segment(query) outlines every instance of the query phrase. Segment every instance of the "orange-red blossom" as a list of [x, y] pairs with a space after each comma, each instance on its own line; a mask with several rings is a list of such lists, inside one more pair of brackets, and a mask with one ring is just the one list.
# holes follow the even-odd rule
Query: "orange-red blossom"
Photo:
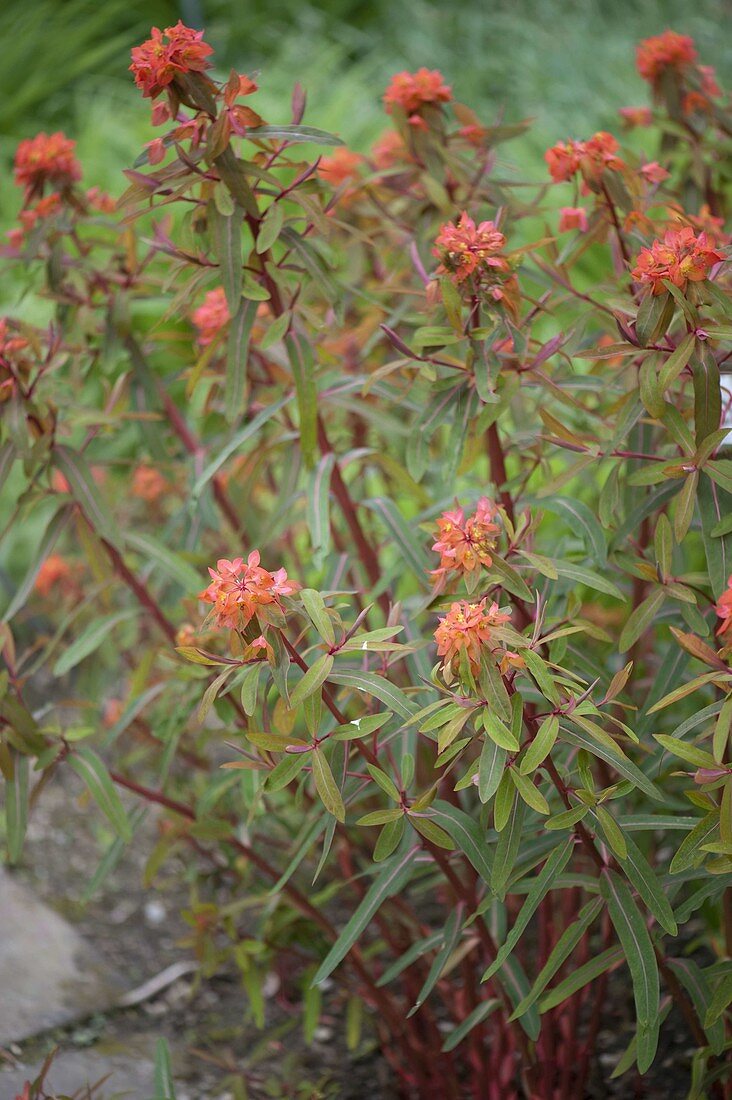
[[732, 627], [732, 575], [728, 579], [728, 587], [720, 597], [715, 608], [717, 616], [722, 620], [717, 630], [718, 635], [726, 634]]
[[569, 180], [580, 171], [585, 181], [598, 181], [605, 170], [615, 171], [623, 167], [623, 162], [617, 155], [618, 143], [614, 136], [604, 131], [599, 131], [586, 141], [571, 140], [558, 143], [546, 151], [545, 158], [550, 174], [555, 182], [564, 182]]
[[696, 61], [697, 53], [692, 38], [667, 29], [663, 34], [650, 37], [641, 41], [636, 50], [636, 62], [638, 71], [641, 77], [652, 84], [656, 84], [667, 69], [681, 71]]
[[426, 129], [426, 124], [420, 113], [423, 108], [431, 106], [436, 107], [452, 100], [452, 88], [444, 82], [444, 78], [438, 70], [430, 70], [423, 67], [414, 73], [403, 71], [393, 76], [383, 98], [386, 111], [391, 114], [395, 107], [400, 108], [407, 114], [410, 125]]
[[475, 513], [466, 520], [463, 509], [446, 512], [437, 520], [439, 537], [431, 548], [440, 555], [440, 566], [430, 574], [439, 579], [449, 571], [470, 572], [484, 566], [488, 569], [492, 563], [491, 553], [495, 546], [499, 525], [493, 522], [497, 514], [495, 504], [485, 497], [478, 501]]
[[67, 188], [80, 179], [82, 174], [81, 167], [75, 155], [75, 142], [59, 131], [49, 135], [43, 132], [20, 142], [16, 151], [14, 163], [14, 179], [16, 184], [25, 188], [26, 199], [40, 193], [47, 182], [59, 188]]
[[272, 573], [261, 567], [259, 550], [250, 553], [246, 562], [240, 557], [233, 560], [218, 559], [216, 570], [209, 568], [209, 573], [212, 579], [208, 587], [199, 595], [200, 599], [213, 605], [212, 614], [218, 626], [233, 629], [243, 629], [260, 610], [276, 604], [281, 610], [280, 598], [296, 593], [301, 586], [296, 582], [288, 579], [286, 571], [282, 568]]
[[437, 653], [443, 660], [443, 666], [450, 666], [461, 652], [465, 652], [474, 672], [479, 669], [482, 650], [490, 644], [495, 628], [503, 625], [510, 620], [510, 612], [500, 610], [497, 602], [492, 602], [489, 606], [486, 598], [477, 603], [458, 601], [451, 605], [446, 616], [440, 619], [434, 636], [437, 643]]
[[188, 28], [180, 21], [173, 27], [168, 27], [163, 31], [156, 27], [152, 27], [150, 39], [132, 49], [130, 69], [134, 75], [135, 82], [145, 97], [155, 98], [171, 84], [177, 75], [192, 72], [205, 72], [210, 66], [209, 57], [214, 50], [203, 40], [203, 32]]
[[663, 280], [668, 280], [681, 290], [685, 290], [688, 282], [698, 282], [705, 279], [710, 269], [724, 258], [724, 254], [712, 248], [706, 233], [695, 234], [690, 225], [677, 229], [668, 229], [662, 240], [656, 239], [649, 248], [642, 249], [636, 261], [636, 265], [632, 272], [632, 278], [637, 282], [650, 285], [654, 296], [663, 293], [665, 289]]
[[212, 343], [219, 333], [230, 322], [230, 316], [225, 293], [223, 287], [218, 287], [206, 293], [202, 304], [192, 314], [192, 321], [197, 330], [197, 342], [202, 348]]

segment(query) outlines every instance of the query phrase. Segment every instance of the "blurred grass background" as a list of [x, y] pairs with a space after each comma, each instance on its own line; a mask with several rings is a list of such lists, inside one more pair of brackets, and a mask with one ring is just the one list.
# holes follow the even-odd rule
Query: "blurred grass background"
[[258, 109], [273, 120], [287, 117], [293, 81], [299, 79], [309, 93], [308, 121], [337, 132], [354, 148], [365, 148], [386, 125], [379, 98], [392, 72], [424, 66], [441, 68], [457, 95], [489, 120], [502, 112], [508, 121], [533, 115], [537, 125], [521, 142], [510, 145], [505, 155], [525, 169], [538, 169], [545, 146], [564, 136], [583, 136], [600, 127], [616, 128], [618, 106], [647, 102], [647, 91], [634, 69], [634, 46], [639, 39], [669, 27], [694, 36], [704, 61], [717, 67], [723, 80], [729, 79], [732, 55], [723, 29], [730, 15], [729, 0], [642, 0], [481, 0], [465, 0], [452, 6], [435, 0], [198, 0], [5, 0], [0, 13], [0, 35], [6, 44], [0, 75], [0, 151], [5, 167], [0, 184], [0, 222], [7, 226], [19, 204], [9, 169], [16, 141], [46, 127], [62, 128], [77, 140], [88, 183], [119, 191], [121, 173], [152, 134], [147, 105], [142, 103], [127, 70], [130, 47], [145, 38], [151, 25], [165, 26], [181, 18], [188, 24], [205, 27], [219, 68], [261, 73]]

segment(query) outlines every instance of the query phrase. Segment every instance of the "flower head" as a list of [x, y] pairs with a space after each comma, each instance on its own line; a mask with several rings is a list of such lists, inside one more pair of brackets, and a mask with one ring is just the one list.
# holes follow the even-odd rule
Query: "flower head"
[[206, 293], [203, 303], [192, 313], [192, 321], [197, 330], [197, 341], [201, 347], [207, 346], [213, 342], [220, 332], [231, 321], [225, 292], [223, 287], [218, 287]]
[[438, 580], [449, 571], [469, 573], [483, 566], [489, 568], [492, 563], [491, 553], [495, 547], [499, 526], [494, 521], [496, 514], [495, 504], [483, 496], [478, 502], [475, 513], [466, 520], [463, 509], [443, 513], [437, 522], [439, 537], [431, 548], [440, 555], [440, 566], [431, 572]]
[[728, 579], [728, 586], [719, 599], [715, 608], [717, 616], [722, 620], [717, 630], [718, 635], [726, 634], [732, 627], [732, 575]]
[[356, 181], [359, 177], [359, 172], [363, 162], [363, 156], [344, 147], [339, 147], [332, 155], [321, 157], [317, 173], [333, 187], [336, 188], [349, 181]]
[[691, 226], [685, 226], [679, 229], [667, 229], [662, 241], [657, 238], [649, 248], [642, 249], [636, 261], [636, 265], [632, 272], [632, 278], [637, 282], [649, 284], [654, 295], [662, 294], [665, 289], [662, 280], [667, 279], [683, 291], [689, 282], [703, 281], [714, 264], [724, 259], [724, 255], [711, 247], [711, 242], [703, 232], [697, 236]]
[[177, 24], [162, 31], [154, 26], [151, 31], [151, 38], [131, 50], [132, 63], [129, 67], [133, 73], [136, 84], [145, 97], [155, 98], [171, 84], [177, 75], [192, 72], [205, 72], [210, 66], [208, 59], [214, 50], [202, 40], [204, 32], [188, 28], [180, 20]]
[[642, 106], [636, 107], [621, 107], [618, 112], [625, 125], [630, 128], [639, 127], [647, 127], [651, 125], [653, 120], [652, 112], [650, 108]]
[[499, 271], [506, 271], [509, 267], [507, 260], [500, 253], [506, 242], [504, 234], [500, 232], [493, 221], [484, 221], [477, 225], [465, 211], [461, 215], [457, 224], [449, 223], [442, 226], [436, 239], [434, 253], [441, 260], [444, 270], [453, 275], [456, 282], [462, 282], [470, 276], [487, 268], [493, 268]]
[[657, 162], [653, 161], [642, 165], [640, 169], [640, 173], [647, 182], [653, 184], [658, 184], [668, 179], [670, 175], [669, 171], [661, 166]]
[[636, 60], [638, 72], [643, 79], [655, 85], [669, 68], [679, 72], [696, 61], [697, 53], [692, 38], [667, 29], [662, 34], [642, 40], [636, 49]]
[[452, 97], [451, 87], [445, 83], [442, 73], [422, 67], [416, 73], [402, 72], [394, 75], [383, 97], [386, 110], [390, 115], [395, 107], [399, 107], [409, 116], [416, 114], [425, 106], [434, 106], [451, 101]]
[[618, 170], [622, 165], [621, 159], [617, 156], [618, 144], [614, 136], [604, 131], [599, 131], [586, 141], [572, 140], [558, 143], [546, 151], [545, 158], [550, 174], [555, 182], [569, 181], [579, 170], [586, 181], [598, 181], [605, 170]]
[[272, 573], [261, 567], [259, 551], [250, 552], [246, 564], [242, 558], [217, 560], [217, 570], [209, 568], [211, 582], [198, 598], [213, 605], [212, 613], [218, 626], [233, 629], [244, 628], [258, 612], [273, 605], [281, 609], [281, 598], [297, 592], [301, 586], [296, 582], [289, 580], [284, 568]]
[[560, 233], [577, 228], [580, 232], [586, 232], [588, 225], [588, 220], [587, 213], [583, 208], [569, 207], [564, 207], [560, 209], [559, 229]]
[[49, 135], [44, 132], [38, 133], [35, 137], [21, 141], [16, 150], [14, 165], [14, 181], [19, 186], [24, 187], [27, 198], [40, 193], [46, 183], [52, 183], [56, 188], [67, 189], [82, 177], [81, 167], [75, 155], [75, 142], [59, 131]]
[[71, 565], [59, 554], [51, 554], [42, 563], [35, 580], [35, 589], [44, 597], [49, 596], [54, 589], [67, 585], [72, 581], [73, 571]]
[[134, 471], [131, 490], [133, 495], [144, 502], [151, 504], [156, 503], [165, 495], [169, 488], [168, 483], [162, 474], [152, 466], [140, 465]]
[[458, 601], [451, 605], [446, 616], [440, 619], [434, 636], [437, 643], [437, 653], [443, 660], [443, 667], [449, 668], [461, 652], [465, 652], [474, 672], [479, 668], [482, 650], [489, 645], [496, 628], [502, 626], [510, 620], [510, 612], [500, 610], [497, 603], [488, 604], [488, 600], [484, 599], [477, 603]]

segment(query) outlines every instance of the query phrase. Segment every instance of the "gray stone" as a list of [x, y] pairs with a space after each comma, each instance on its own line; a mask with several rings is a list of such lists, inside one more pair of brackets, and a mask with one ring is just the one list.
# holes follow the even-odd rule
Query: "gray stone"
[[[87, 1087], [107, 1078], [95, 1096], [103, 1096], [105, 1100], [152, 1100], [155, 1095], [154, 1080], [154, 1045], [152, 1040], [146, 1037], [127, 1039], [123, 1044], [106, 1041], [84, 1050], [70, 1050], [59, 1052], [54, 1059], [46, 1079], [46, 1088], [49, 1093], [84, 1096]], [[21, 1092], [25, 1082], [34, 1079], [43, 1064], [41, 1060], [27, 1066], [20, 1066], [0, 1072], [0, 1094], [4, 1100], [10, 1100]]]
[[120, 983], [101, 963], [75, 929], [7, 872], [0, 870], [0, 1047], [23, 1040], [55, 1026], [69, 1023], [110, 1007], [122, 992]]

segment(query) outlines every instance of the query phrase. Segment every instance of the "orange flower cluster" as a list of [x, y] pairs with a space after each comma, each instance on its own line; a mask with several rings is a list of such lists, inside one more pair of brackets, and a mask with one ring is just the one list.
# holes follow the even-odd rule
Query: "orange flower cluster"
[[250, 552], [246, 564], [242, 558], [217, 560], [217, 570], [209, 568], [209, 573], [212, 579], [211, 584], [199, 595], [200, 599], [213, 605], [212, 613], [218, 626], [233, 629], [243, 629], [259, 611], [274, 604], [281, 609], [280, 598], [296, 593], [301, 586], [296, 582], [289, 580], [284, 567], [272, 573], [260, 567], [260, 554], [257, 550]]
[[59, 131], [49, 135], [44, 132], [39, 133], [34, 137], [20, 141], [16, 151], [14, 165], [14, 181], [19, 186], [24, 187], [27, 199], [42, 192], [45, 183], [51, 183], [64, 190], [82, 177], [81, 167], [75, 156], [75, 142]]
[[394, 167], [399, 164], [413, 159], [400, 134], [394, 130], [388, 130], [372, 145], [371, 158], [377, 169], [386, 170]]
[[192, 321], [197, 330], [197, 342], [202, 348], [210, 345], [230, 320], [230, 315], [225, 292], [222, 287], [218, 287], [206, 293], [203, 303], [192, 313]]
[[588, 218], [587, 213], [583, 208], [575, 207], [564, 207], [560, 209], [559, 232], [565, 232], [573, 229], [577, 229], [581, 232], [586, 232], [588, 225]]
[[140, 465], [134, 470], [131, 489], [132, 495], [150, 504], [156, 503], [165, 495], [169, 488], [168, 483], [162, 474], [152, 466]]
[[131, 52], [132, 62], [129, 68], [132, 72], [137, 86], [145, 97], [155, 98], [171, 84], [177, 75], [192, 72], [205, 72], [210, 66], [208, 59], [214, 50], [203, 40], [203, 32], [188, 28], [180, 20], [177, 24], [162, 31], [156, 27], [152, 28], [150, 38], [139, 46], [133, 48]]
[[358, 180], [360, 169], [363, 163], [363, 157], [359, 154], [340, 146], [332, 155], [321, 157], [317, 173], [335, 189], [345, 183]]
[[55, 588], [67, 585], [72, 581], [73, 571], [71, 565], [59, 554], [51, 554], [43, 562], [36, 577], [35, 588], [43, 597], [48, 597]]
[[491, 642], [495, 628], [503, 625], [510, 620], [510, 612], [500, 610], [497, 603], [493, 602], [488, 606], [488, 600], [484, 599], [477, 603], [459, 601], [452, 604], [446, 616], [440, 619], [434, 636], [437, 643], [437, 653], [443, 660], [443, 667], [449, 667], [461, 652], [466, 652], [472, 671], [479, 670], [482, 649]]
[[572, 140], [558, 143], [546, 151], [545, 158], [550, 173], [554, 182], [564, 182], [570, 180], [579, 170], [586, 181], [598, 181], [605, 170], [619, 170], [623, 163], [617, 155], [618, 143], [614, 136], [604, 131], [599, 131], [586, 141]]
[[499, 525], [493, 522], [497, 514], [495, 504], [483, 496], [478, 502], [475, 513], [466, 520], [462, 509], [443, 513], [437, 522], [439, 537], [431, 548], [440, 555], [440, 566], [430, 574], [439, 579], [443, 577], [450, 571], [465, 573], [471, 572], [483, 566], [489, 568], [492, 563], [491, 552], [495, 547]]
[[419, 112], [424, 108], [450, 102], [452, 98], [452, 91], [450, 86], [446, 84], [442, 75], [438, 70], [432, 70], [422, 67], [416, 73], [402, 72], [394, 75], [383, 97], [386, 111], [391, 114], [396, 106], [407, 114], [409, 123], [423, 129], [425, 123]]
[[715, 608], [717, 616], [722, 620], [717, 630], [718, 635], [726, 634], [732, 627], [732, 575], [728, 579], [728, 586], [719, 599]]
[[463, 212], [457, 224], [449, 223], [442, 226], [435, 243], [434, 255], [441, 259], [444, 270], [453, 275], [456, 282], [462, 282], [479, 270], [490, 268], [502, 271], [508, 270], [508, 263], [500, 253], [506, 242], [504, 234], [500, 232], [493, 221], [485, 221], [477, 225], [467, 213]]
[[634, 280], [651, 286], [652, 294], [658, 295], [664, 292], [663, 280], [668, 280], [681, 290], [685, 290], [688, 282], [698, 282], [705, 279], [710, 269], [724, 258], [723, 253], [713, 249], [705, 233], [695, 234], [692, 227], [686, 226], [679, 229], [668, 229], [662, 240], [656, 239], [649, 248], [641, 249], [631, 276]]
[[655, 85], [667, 69], [681, 71], [696, 61], [697, 53], [692, 38], [667, 29], [662, 34], [642, 40], [636, 50], [637, 70], [643, 79]]
[[653, 118], [651, 108], [641, 106], [639, 107], [626, 107], [620, 108], [618, 113], [623, 121], [629, 128], [640, 127], [647, 127], [652, 124]]

